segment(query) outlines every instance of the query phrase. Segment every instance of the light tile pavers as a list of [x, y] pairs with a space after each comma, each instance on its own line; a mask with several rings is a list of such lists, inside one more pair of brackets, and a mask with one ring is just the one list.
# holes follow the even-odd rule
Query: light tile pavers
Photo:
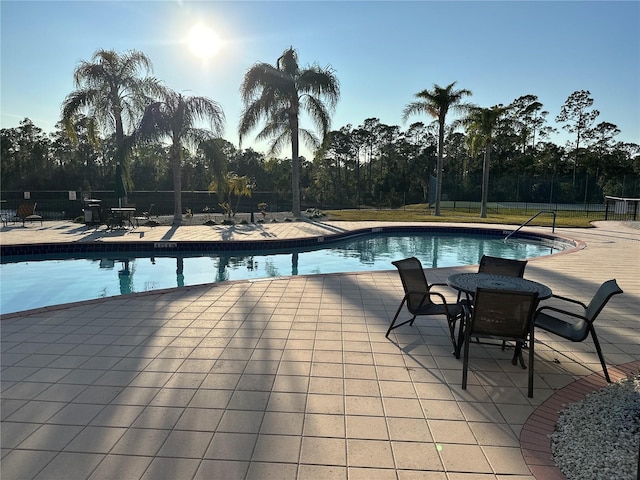
[[[602, 386], [599, 363], [590, 340], [577, 345], [537, 332], [534, 399], [526, 397], [527, 373], [510, 363], [511, 351], [472, 344], [468, 390], [461, 390], [461, 361], [452, 357], [445, 321], [424, 319], [396, 330], [388, 340], [383, 336], [403, 293], [396, 271], [377, 272], [295, 277], [190, 287], [4, 316], [0, 325], [2, 337], [2, 461], [0, 466], [3, 479], [195, 478], [372, 479], [426, 480], [563, 478], [550, 461], [546, 435], [551, 432], [560, 406]], [[602, 281], [616, 277], [625, 294], [614, 297], [598, 319], [598, 331], [608, 363], [626, 366], [613, 370], [615, 378], [640, 369], [640, 232], [620, 223], [602, 222], [594, 229], [560, 229], [558, 233], [584, 241], [587, 248], [530, 261], [525, 276], [549, 285], [555, 293], [588, 300]], [[241, 226], [231, 231], [220, 226], [142, 227], [126, 232], [108, 232], [48, 221], [44, 226], [10, 227], [0, 230], [1, 243], [80, 241], [188, 240], [293, 238], [359, 228], [363, 224], [298, 222]], [[444, 281], [452, 272], [473, 271], [475, 267], [428, 270], [429, 281]]]

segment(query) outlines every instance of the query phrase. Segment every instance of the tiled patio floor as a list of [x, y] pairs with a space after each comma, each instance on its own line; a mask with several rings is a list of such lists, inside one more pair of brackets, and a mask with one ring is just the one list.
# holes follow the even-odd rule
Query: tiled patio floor
[[[536, 339], [535, 398], [527, 398], [527, 372], [510, 363], [511, 352], [480, 345], [472, 345], [468, 390], [460, 389], [462, 361], [452, 357], [445, 321], [422, 319], [413, 327], [400, 327], [387, 339], [383, 336], [403, 294], [396, 271], [366, 273], [306, 276], [199, 286], [7, 316], [0, 323], [2, 339], [2, 479], [11, 479], [367, 479], [430, 480], [559, 478], [556, 471], [536, 468], [527, 444], [524, 457], [519, 434], [537, 407], [562, 388], [601, 369], [591, 341], [575, 345], [539, 332]], [[529, 261], [525, 277], [550, 285], [554, 293], [588, 300], [602, 281], [615, 277], [625, 293], [614, 297], [598, 319], [598, 331], [609, 366], [640, 361], [640, 231], [610, 221], [588, 230], [560, 229], [557, 233], [587, 242], [583, 250]], [[1, 229], [1, 243], [136, 239], [213, 239], [211, 227], [141, 228], [112, 237], [82, 228], [52, 224]], [[331, 230], [356, 228], [357, 223], [314, 224], [297, 223], [243, 227], [232, 233], [246, 239], [327, 235]], [[450, 273], [475, 270], [471, 267], [428, 270], [429, 281], [444, 281]]]

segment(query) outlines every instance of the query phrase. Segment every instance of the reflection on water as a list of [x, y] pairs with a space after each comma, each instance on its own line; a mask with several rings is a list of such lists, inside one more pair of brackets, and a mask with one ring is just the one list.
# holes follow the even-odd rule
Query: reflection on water
[[372, 270], [390, 270], [392, 261], [412, 256], [418, 257], [424, 266], [431, 268], [476, 264], [484, 254], [507, 258], [522, 259], [554, 253], [550, 246], [539, 243], [525, 243], [517, 241], [505, 243], [499, 238], [427, 234], [406, 236], [381, 235], [354, 239], [313, 251], [296, 250], [287, 253], [273, 254], [255, 251], [224, 254], [185, 253], [179, 256], [161, 256], [157, 254], [142, 257], [120, 253], [111, 258], [30, 261], [17, 263], [7, 263], [0, 266], [2, 292], [0, 312], [5, 313], [43, 306], [128, 293], [231, 280], [252, 279], [283, 276]]

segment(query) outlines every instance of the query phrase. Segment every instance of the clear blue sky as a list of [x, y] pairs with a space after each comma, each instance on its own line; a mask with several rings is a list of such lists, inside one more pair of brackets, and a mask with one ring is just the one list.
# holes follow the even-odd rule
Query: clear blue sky
[[[73, 88], [72, 73], [80, 60], [89, 60], [97, 49], [140, 50], [152, 60], [155, 76], [175, 91], [208, 97], [220, 103], [227, 117], [225, 138], [238, 146], [237, 128], [242, 106], [239, 89], [244, 74], [254, 62], [274, 62], [289, 45], [297, 49], [302, 67], [312, 63], [333, 66], [341, 84], [341, 98], [333, 117], [332, 127], [358, 126], [368, 117], [378, 117], [382, 123], [406, 127], [410, 122], [432, 120], [418, 115], [403, 125], [400, 113], [420, 90], [457, 81], [457, 86], [474, 92], [468, 100], [483, 107], [509, 103], [523, 94], [538, 95], [552, 125], [568, 95], [577, 90], [589, 90], [601, 115], [596, 120], [614, 123], [622, 130], [617, 140], [640, 143], [640, 1], [565, 2], [515, 1], [506, 2], [418, 1], [406, 2], [360, 1], [219, 2], [213, 1], [1, 1], [1, 128], [16, 127], [25, 116], [49, 133], [60, 118], [60, 105]], [[205, 61], [195, 55], [185, 41], [193, 24], [204, 23], [216, 32], [223, 43], [217, 55]], [[566, 137], [560, 135], [553, 140], [563, 144]], [[284, 149], [279, 156], [291, 156]]]

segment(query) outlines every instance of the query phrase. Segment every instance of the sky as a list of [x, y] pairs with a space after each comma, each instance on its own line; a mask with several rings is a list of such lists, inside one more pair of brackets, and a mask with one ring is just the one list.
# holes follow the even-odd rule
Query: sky
[[[1, 0], [0, 93], [1, 128], [14, 128], [26, 117], [46, 132], [53, 132], [64, 98], [74, 90], [73, 72], [80, 61], [91, 59], [96, 50], [141, 51], [151, 59], [154, 75], [170, 88], [187, 95], [205, 96], [221, 104], [226, 117], [225, 139], [239, 147], [237, 129], [243, 106], [239, 90], [245, 72], [257, 62], [274, 63], [290, 45], [297, 50], [301, 67], [313, 64], [333, 68], [340, 83], [341, 97], [332, 117], [332, 128], [361, 125], [366, 118], [376, 117], [384, 124], [406, 128], [413, 122], [431, 123], [432, 119], [418, 114], [403, 122], [402, 111], [418, 91], [457, 82], [456, 86], [474, 92], [467, 100], [482, 107], [510, 103], [521, 95], [535, 94], [548, 112], [549, 125], [562, 127], [554, 121], [571, 92], [589, 90], [600, 115], [595, 122], [611, 122], [621, 130], [616, 140], [640, 144], [640, 2], [536, 1], [281, 1], [54, 1]], [[214, 55], [198, 55], [188, 42], [190, 30], [198, 24], [214, 32], [220, 46]], [[243, 141], [242, 146], [266, 152], [266, 144], [254, 143], [255, 129]], [[551, 139], [563, 145], [569, 134], [561, 133]], [[279, 157], [290, 157], [289, 150], [283, 150]], [[303, 127], [313, 127], [304, 117]]]

